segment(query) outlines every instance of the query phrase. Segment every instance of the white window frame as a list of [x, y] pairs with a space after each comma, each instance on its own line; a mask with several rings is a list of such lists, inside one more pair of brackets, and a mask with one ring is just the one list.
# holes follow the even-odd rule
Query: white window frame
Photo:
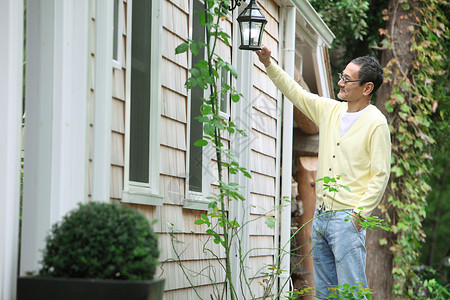
[[[196, 122], [198, 121], [192, 118], [191, 105], [192, 99], [191, 90], [189, 90], [188, 97], [188, 114], [187, 127], [188, 125], [187, 138], [189, 142], [187, 149], [186, 172], [186, 187], [185, 194], [186, 196], [183, 202], [183, 207], [186, 208], [200, 210], [208, 210], [208, 206], [211, 202], [211, 200], [206, 198], [211, 194], [212, 175], [208, 172], [213, 169], [215, 150], [209, 143], [207, 146], [202, 147], [202, 184], [202, 192], [190, 191], [190, 170], [191, 140], [191, 126], [192, 122]], [[222, 95], [219, 95], [219, 115], [227, 119], [230, 119], [231, 104], [230, 93], [228, 92], [226, 96], [227, 97], [224, 110], [223, 111], [221, 105]], [[193, 25], [193, 18], [197, 15], [194, 11], [194, 0], [190, 4], [190, 20], [189, 35], [192, 40], [193, 38], [193, 34], [194, 30]], [[233, 85], [230, 72], [225, 72], [227, 77], [226, 84]], [[221, 91], [223, 73], [221, 72], [218, 79], [219, 83], [218, 87]], [[209, 96], [209, 90], [205, 90], [203, 96], [206, 100]], [[189, 68], [191, 68], [193, 60], [192, 55], [189, 64]]]
[[[116, 52], [117, 50], [117, 59], [114, 59], [114, 49], [113, 50], [113, 55], [112, 64], [113, 68], [120, 69], [122, 69], [123, 65], [123, 56], [124, 58], [123, 49], [123, 36], [124, 14], [124, 5], [123, 0], [114, 0], [112, 1], [118, 2], [118, 21], [117, 28], [113, 27], [113, 35], [116, 35], [115, 38], [117, 38], [117, 49], [115, 49]], [[113, 8], [113, 13], [116, 14], [116, 12]], [[113, 15], [113, 19], [114, 21], [114, 17]], [[114, 26], [114, 22], [113, 20], [113, 24]]]
[[163, 203], [163, 197], [160, 193], [159, 189], [160, 169], [160, 119], [161, 87], [161, 63], [162, 58], [161, 53], [162, 28], [161, 21], [161, 5], [160, 1], [152, 1], [152, 24], [151, 45], [151, 64], [150, 80], [151, 90], [150, 115], [149, 160], [149, 183], [134, 182], [129, 180], [130, 170], [129, 171], [130, 155], [130, 126], [131, 104], [131, 49], [132, 27], [132, 10], [133, 0], [127, 0], [127, 60], [126, 64], [129, 69], [126, 73], [126, 91], [125, 114], [125, 155], [124, 178], [124, 189], [122, 193], [122, 202], [129, 203], [161, 206]]
[[[199, 122], [192, 118], [191, 104], [192, 100], [191, 90], [189, 90], [188, 97], [188, 113], [187, 124], [188, 128], [187, 133], [187, 138], [189, 142], [187, 146], [186, 173], [186, 185], [185, 196], [183, 203], [184, 208], [199, 210], [208, 210], [208, 206], [211, 201], [205, 197], [210, 196], [211, 188], [211, 176], [205, 176], [204, 170], [211, 170], [212, 166], [211, 156], [206, 154], [212, 153], [212, 146], [209, 144], [202, 148], [202, 185], [202, 191], [200, 192], [190, 190], [190, 170], [191, 140], [191, 134], [192, 122]], [[190, 2], [190, 13], [191, 11], [189, 22], [189, 36], [192, 40], [194, 31], [193, 24], [193, 17], [199, 14], [194, 13], [194, 1], [202, 1], [200, 0], [195, 0]], [[189, 68], [192, 68], [193, 58], [191, 54], [189, 64]], [[206, 89], [202, 96], [206, 99], [209, 95]], [[203, 129], [202, 134], [203, 136]]]
[[226, 97], [225, 110], [222, 110], [222, 92], [221, 94], [222, 86], [222, 82], [224, 74], [227, 76], [225, 84], [232, 86], [231, 77], [231, 73], [225, 69], [222, 69], [222, 71], [219, 75], [219, 85], [218, 87], [220, 92], [219, 105], [219, 115], [227, 119], [231, 118], [230, 117], [230, 92], [226, 92]]

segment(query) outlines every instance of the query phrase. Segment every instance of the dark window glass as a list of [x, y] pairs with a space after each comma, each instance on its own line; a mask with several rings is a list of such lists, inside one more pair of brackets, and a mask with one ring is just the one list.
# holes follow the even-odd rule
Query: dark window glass
[[150, 87], [151, 79], [150, 75], [151, 65], [151, 57], [150, 53], [151, 47], [151, 1], [141, 0], [134, 0], [132, 4], [131, 71], [131, 88], [130, 93], [131, 97], [130, 124], [130, 151], [129, 180], [137, 182], [148, 183], [149, 179], [149, 154], [150, 112]]
[[[194, 145], [194, 142], [202, 138], [203, 132], [203, 124], [194, 118], [201, 115], [200, 108], [202, 104], [202, 98], [204, 95], [204, 90], [198, 85], [191, 90], [191, 112], [190, 135], [190, 146], [189, 169], [189, 191], [202, 192], [202, 148]], [[200, 25], [200, 14], [195, 11], [204, 11], [204, 6], [201, 0], [194, 0], [193, 7], [194, 12], [193, 17], [193, 29], [192, 38], [195, 42], [200, 40], [205, 41], [205, 31], [204, 27]], [[203, 48], [197, 56], [192, 56], [192, 67], [200, 60], [204, 60], [204, 53]]]

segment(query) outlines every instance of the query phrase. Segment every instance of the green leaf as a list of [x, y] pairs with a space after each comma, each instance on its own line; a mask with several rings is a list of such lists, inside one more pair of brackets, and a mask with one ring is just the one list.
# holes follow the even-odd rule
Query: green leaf
[[235, 103], [237, 103], [240, 99], [240, 95], [238, 94], [231, 94], [231, 100]]
[[190, 46], [186, 43], [183, 43], [176, 47], [175, 52], [175, 54], [178, 54], [186, 52], [189, 47]]
[[388, 113], [392, 113], [394, 110], [394, 108], [388, 103], [387, 102], [385, 106]]
[[201, 76], [200, 75], [200, 71], [198, 69], [194, 68], [190, 69], [189, 68], [189, 73], [190, 73], [195, 77]]
[[348, 191], [351, 192], [350, 188], [348, 186], [340, 185], [339, 186]]
[[203, 129], [204, 133], [208, 135], [213, 136], [215, 131], [215, 127], [209, 123], [205, 123]]
[[191, 43], [189, 46], [189, 48], [194, 56], [197, 56], [199, 53], [199, 49], [198, 51], [197, 44], [195, 43]]
[[199, 225], [201, 225], [205, 223], [205, 221], [203, 220], [198, 219], [200, 220], [195, 220], [194, 224]]
[[276, 218], [270, 217], [266, 219], [265, 224], [271, 229], [273, 229], [275, 226], [277, 220], [275, 219]]
[[208, 105], [202, 105], [200, 109], [201, 114], [203, 115], [207, 115], [212, 114], [212, 107]]
[[207, 145], [208, 143], [209, 142], [203, 139], [199, 139], [201, 140], [198, 140], [195, 142], [194, 143], [195, 146], [199, 147], [203, 147]]

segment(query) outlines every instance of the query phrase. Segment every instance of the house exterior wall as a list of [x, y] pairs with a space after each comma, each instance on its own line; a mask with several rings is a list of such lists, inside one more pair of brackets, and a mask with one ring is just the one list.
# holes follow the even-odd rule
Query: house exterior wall
[[[29, 150], [25, 169], [24, 226], [21, 274], [35, 270], [39, 260], [38, 249], [42, 249], [44, 232], [66, 212], [80, 202], [94, 199], [97, 175], [94, 174], [102, 153], [108, 153], [109, 171], [96, 173], [109, 177], [109, 191], [104, 192], [103, 201], [121, 202], [139, 210], [150, 220], [158, 220], [153, 229], [159, 234], [162, 263], [157, 275], [166, 278], [165, 299], [190, 299], [199, 296], [207, 299], [215, 292], [212, 282], [203, 276], [193, 276], [204, 270], [209, 270], [208, 276], [220, 269], [225, 257], [223, 248], [208, 240], [205, 234], [206, 226], [194, 224], [208, 208], [204, 203], [197, 203], [188, 194], [189, 175], [190, 133], [193, 113], [190, 108], [193, 98], [184, 85], [193, 60], [189, 53], [175, 55], [174, 48], [192, 37], [193, 0], [166, 0], [152, 1], [152, 31], [152, 84], [157, 87], [152, 92], [150, 151], [151, 161], [150, 187], [152, 196], [131, 192], [128, 173], [130, 128], [129, 121], [131, 59], [130, 26], [132, 0], [118, 0], [118, 58], [111, 63], [110, 71], [101, 74], [99, 62], [109, 50], [97, 46], [101, 39], [99, 2], [92, 0], [78, 7], [73, 1], [66, 2], [51, 1], [27, 7], [28, 24], [36, 24], [27, 34], [28, 65], [26, 82], [30, 113], [27, 117], [27, 134], [25, 144]], [[280, 204], [280, 188], [282, 97], [267, 76], [264, 68], [253, 53], [238, 50], [237, 9], [231, 18], [220, 23], [232, 37], [230, 46], [219, 40], [217, 52], [240, 71], [241, 77], [231, 82], [247, 97], [238, 104], [230, 104], [227, 115], [248, 134], [248, 139], [234, 138], [223, 132], [225, 148], [239, 149], [239, 156], [252, 175], [251, 181], [224, 171], [224, 181], [232, 180], [241, 183], [247, 199], [242, 205], [230, 204], [229, 215], [249, 222], [243, 236], [244, 252], [251, 251], [246, 259], [247, 275], [252, 281], [252, 291], [257, 299], [262, 298], [265, 292], [266, 278], [261, 272], [270, 272], [268, 267], [277, 263], [280, 227], [270, 228], [264, 223], [268, 216], [280, 217], [273, 209]], [[286, 21], [279, 4], [286, 5], [287, 1], [262, 0], [258, 3], [267, 19], [263, 42], [271, 48], [274, 63], [283, 62], [283, 25]], [[207, 196], [218, 188], [214, 154], [205, 148], [202, 174], [208, 184], [203, 196]], [[101, 100], [111, 109], [103, 111], [110, 119], [110, 126], [101, 136], [111, 141], [107, 152], [101, 152], [95, 146], [100, 140], [97, 133], [102, 123], [97, 114], [103, 112]], [[193, 272], [190, 283], [182, 273], [178, 261]], [[100, 87], [105, 88], [110, 83], [111, 93], [104, 100], [100, 95]], [[215, 280], [220, 287], [224, 280], [224, 272], [217, 271]], [[233, 259], [233, 270], [238, 270], [238, 259]], [[197, 286], [198, 295], [191, 289], [191, 285]], [[40, 181], [41, 185], [33, 183], [33, 177]], [[211, 251], [203, 251], [204, 242]], [[72, 26], [78, 34], [71, 36]], [[38, 45], [54, 46], [51, 50]], [[70, 59], [62, 60], [65, 54]], [[50, 43], [42, 43], [46, 38]]]
[[[175, 47], [190, 38], [191, 21], [193, 16], [192, 5], [189, 0], [165, 0], [161, 2], [161, 25], [162, 29], [161, 52], [161, 87], [160, 142], [159, 189], [164, 202], [162, 206], [135, 204], [128, 204], [144, 213], [151, 220], [158, 220], [153, 229], [160, 234], [161, 259], [162, 263], [159, 275], [166, 278], [165, 299], [188, 297], [193, 293], [190, 284], [182, 274], [179, 265], [171, 260], [178, 259], [173, 247], [182, 254], [180, 258], [187, 267], [199, 271], [207, 266], [213, 265], [219, 269], [218, 262], [213, 256], [203, 253], [201, 240], [206, 240], [205, 227], [193, 224], [206, 211], [182, 207], [187, 196], [188, 157], [189, 153], [190, 95], [184, 84], [187, 78], [191, 60], [189, 53], [175, 55]], [[278, 149], [280, 118], [280, 108], [277, 99], [279, 93], [264, 73], [264, 67], [255, 59], [253, 67], [253, 85], [249, 85], [250, 95], [254, 100], [250, 110], [252, 123], [250, 128], [245, 129], [251, 142], [250, 148], [252, 183], [250, 193], [248, 212], [252, 221], [249, 226], [250, 240], [249, 248], [261, 248], [251, 253], [249, 263], [252, 268], [251, 277], [255, 278], [255, 288], [259, 298], [265, 291], [256, 283], [263, 281], [260, 266], [274, 264], [276, 251], [275, 238], [276, 231], [267, 227], [264, 223], [264, 215], [276, 205], [278, 200], [277, 193], [278, 189], [277, 170], [279, 166]], [[113, 202], [122, 200], [125, 179], [124, 172], [126, 160], [124, 156], [126, 128], [126, 63], [120, 68], [114, 67], [112, 71], [111, 168], [111, 180], [110, 197]], [[266, 43], [272, 47], [274, 58], [278, 62], [278, 26], [279, 18], [278, 5], [272, 1], [262, 1], [260, 5], [269, 22], [266, 26]], [[220, 40], [216, 51], [227, 61], [231, 63], [238, 50]], [[198, 291], [207, 299], [212, 292], [212, 283], [200, 278], [194, 279], [193, 284], [199, 287]], [[94, 107], [95, 92], [93, 79], [95, 60], [95, 49], [91, 46], [91, 88], [90, 107]], [[212, 168], [211, 191], [217, 190], [217, 179], [214, 156], [210, 164]], [[222, 261], [225, 256], [223, 249], [210, 241], [207, 245]], [[95, 9], [94, 4], [91, 8], [91, 44], [95, 42]], [[123, 22], [122, 35], [124, 56], [129, 55], [125, 50], [127, 46], [127, 22]], [[229, 19], [221, 24], [231, 36], [236, 30]], [[127, 12], [130, 1], [119, 1], [123, 6], [122, 13]], [[95, 122], [91, 116], [90, 125], [90, 133], [92, 142]], [[174, 244], [169, 234], [172, 229], [177, 240], [184, 242]], [[230, 147], [229, 135], [223, 134], [225, 147]], [[217, 282], [223, 282], [223, 273], [219, 273]], [[91, 167], [93, 158], [91, 146], [90, 159]], [[228, 180], [228, 173], [225, 169], [224, 179]]]

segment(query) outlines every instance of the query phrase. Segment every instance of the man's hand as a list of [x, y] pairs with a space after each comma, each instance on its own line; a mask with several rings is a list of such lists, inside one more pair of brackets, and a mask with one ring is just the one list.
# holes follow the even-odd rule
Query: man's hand
[[356, 228], [358, 232], [361, 230], [362, 226], [360, 224], [361, 219], [362, 221], [361, 216], [360, 216], [354, 212], [352, 212], [352, 218]]
[[259, 59], [261, 63], [263, 63], [266, 68], [271, 64], [271, 59], [270, 61], [271, 55], [271, 50], [267, 47], [263, 45], [261, 45], [262, 50], [255, 50], [256, 55], [257, 54]]

